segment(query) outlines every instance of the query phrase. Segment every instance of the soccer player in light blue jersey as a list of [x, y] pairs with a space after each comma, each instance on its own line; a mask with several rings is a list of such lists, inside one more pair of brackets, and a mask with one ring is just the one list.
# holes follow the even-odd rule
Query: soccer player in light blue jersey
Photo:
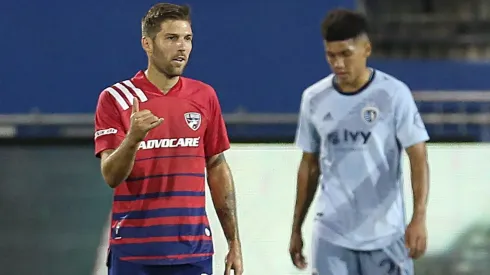
[[[298, 172], [297, 193], [290, 247], [291, 260], [300, 269], [306, 268], [306, 261], [302, 251], [303, 241], [301, 228], [318, 186], [320, 192], [314, 221], [312, 269], [314, 275], [413, 275], [413, 260], [424, 254], [427, 240], [426, 219], [426, 208], [429, 183], [426, 144], [429, 137], [416, 106], [410, 90], [403, 82], [383, 72], [367, 67], [366, 62], [371, 53], [367, 20], [360, 14], [346, 10], [334, 10], [327, 15], [322, 24], [322, 32], [327, 60], [334, 73], [312, 85], [303, 92], [296, 138], [296, 143], [303, 152]], [[403, 149], [410, 159], [414, 204], [414, 211], [410, 223], [406, 226], [403, 191], [402, 158]]]

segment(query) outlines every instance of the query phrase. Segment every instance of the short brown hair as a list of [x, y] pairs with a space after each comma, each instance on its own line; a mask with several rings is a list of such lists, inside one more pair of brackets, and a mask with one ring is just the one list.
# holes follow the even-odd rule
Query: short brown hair
[[142, 35], [149, 37], [153, 39], [161, 29], [161, 23], [167, 20], [179, 20], [190, 21], [190, 7], [187, 5], [179, 5], [168, 3], [159, 3], [151, 7], [142, 20]]

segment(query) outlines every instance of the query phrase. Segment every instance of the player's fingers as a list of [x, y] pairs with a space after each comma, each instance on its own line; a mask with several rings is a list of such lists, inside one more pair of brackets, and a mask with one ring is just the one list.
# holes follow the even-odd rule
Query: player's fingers
[[150, 124], [150, 130], [154, 128], [155, 128], [161, 124], [162, 124], [164, 119], [162, 118], [158, 118], [158, 119]]
[[295, 254], [294, 263], [297, 268], [304, 269], [306, 268], [306, 262], [305, 257], [300, 253]]
[[408, 251], [409, 258], [410, 257], [412, 257], [411, 252], [412, 254], [412, 250], [410, 244], [410, 234], [405, 234], [405, 246]]
[[426, 249], [426, 239], [422, 237], [420, 237], [417, 239], [416, 246], [416, 252], [414, 258], [416, 258], [416, 259], [422, 256], [424, 253]]
[[227, 261], [225, 264], [226, 264], [225, 268], [224, 275], [231, 275], [231, 267], [232, 267], [231, 263]]
[[303, 269], [305, 269], [307, 266], [307, 262], [305, 257], [302, 253], [301, 255], [301, 264]]
[[408, 248], [409, 256], [410, 258], [414, 258], [415, 256], [415, 252], [416, 252], [415, 250], [416, 248], [412, 246], [409, 245]]
[[419, 252], [418, 251], [417, 242], [417, 238], [413, 237], [411, 237], [409, 244], [410, 253], [410, 257], [415, 258]]
[[155, 116], [148, 110], [144, 110], [140, 111], [136, 112], [138, 113], [133, 113], [131, 116], [136, 119], [140, 120], [145, 119], [148, 117], [150, 117]]
[[138, 121], [145, 123], [151, 123], [157, 121], [159, 118], [151, 114], [147, 115], [146, 115], [138, 118]]
[[415, 240], [410, 232], [409, 230], [405, 236], [405, 243], [406, 247], [409, 251], [409, 256], [413, 258], [415, 253], [416, 245]]
[[405, 235], [405, 246], [406, 248], [410, 248], [410, 234], [408, 234], [408, 231]]
[[159, 119], [159, 118], [151, 114], [140, 117], [138, 117], [135, 119], [135, 123], [141, 127], [149, 129], [152, 124], [157, 122]]
[[290, 249], [290, 257], [293, 264], [296, 265], [296, 255], [298, 252], [296, 250], [292, 249]]
[[423, 238], [421, 238], [421, 242], [420, 247], [421, 247], [422, 255], [425, 254], [425, 253], [427, 249], [427, 238], [425, 237]]
[[243, 266], [237, 266], [239, 267], [235, 267], [233, 268], [234, 272], [234, 275], [242, 275], [244, 271], [243, 268]]
[[149, 117], [153, 116], [150, 111], [144, 110], [143, 111], [135, 112], [137, 113], [132, 113], [130, 119], [131, 117], [131, 120], [136, 122], [140, 122], [144, 120]]
[[411, 253], [411, 257], [415, 259], [417, 259], [420, 255], [420, 251], [421, 253], [419, 245], [418, 239], [417, 237], [414, 241], [414, 244], [412, 246]]
[[134, 96], [133, 101], [132, 111], [133, 115], [134, 113], [139, 112], [139, 102], [136, 96], [135, 98]]

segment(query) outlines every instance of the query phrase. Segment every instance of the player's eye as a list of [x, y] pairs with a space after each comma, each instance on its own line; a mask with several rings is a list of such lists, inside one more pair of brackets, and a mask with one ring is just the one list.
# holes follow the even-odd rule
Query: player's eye
[[178, 39], [178, 37], [176, 36], [168, 36], [167, 39], [170, 40], [174, 41]]
[[352, 52], [350, 51], [346, 51], [342, 52], [342, 54], [343, 57], [348, 57], [352, 55]]

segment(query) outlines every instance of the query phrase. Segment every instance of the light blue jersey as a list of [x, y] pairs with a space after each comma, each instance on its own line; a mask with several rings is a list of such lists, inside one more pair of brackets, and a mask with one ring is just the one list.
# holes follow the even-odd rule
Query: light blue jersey
[[341, 93], [333, 82], [333, 74], [306, 89], [303, 94], [296, 138], [296, 143], [303, 152], [318, 153], [321, 167], [320, 186], [321, 191], [316, 212], [315, 231], [327, 241], [343, 247], [359, 250], [372, 250], [386, 247], [403, 236], [406, 227], [403, 193], [402, 160], [402, 150], [418, 143], [427, 141], [429, 137], [409, 89], [404, 83], [391, 76], [380, 71], [373, 70], [370, 81], [356, 93]]

